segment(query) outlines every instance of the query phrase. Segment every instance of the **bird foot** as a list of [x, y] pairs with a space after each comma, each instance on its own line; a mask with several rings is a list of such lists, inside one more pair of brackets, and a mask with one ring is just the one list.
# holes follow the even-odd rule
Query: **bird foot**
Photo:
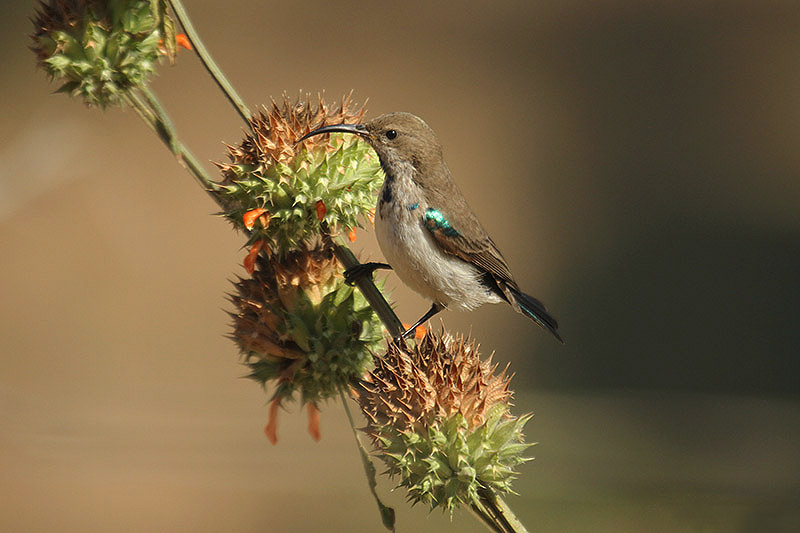
[[352, 286], [360, 278], [364, 276], [371, 276], [375, 270], [382, 269], [389, 269], [393, 268], [389, 264], [376, 262], [369, 262], [367, 263], [359, 264], [344, 271], [344, 279], [345, 283]]

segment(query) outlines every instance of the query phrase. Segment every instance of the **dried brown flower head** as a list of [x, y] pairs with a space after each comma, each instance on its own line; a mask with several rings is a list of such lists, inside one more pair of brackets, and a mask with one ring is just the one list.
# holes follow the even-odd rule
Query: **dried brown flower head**
[[252, 227], [250, 244], [263, 240], [275, 254], [280, 255], [296, 247], [311, 235], [318, 234], [326, 228], [352, 230], [367, 217], [376, 202], [376, 194], [384, 178], [378, 160], [368, 143], [353, 135], [337, 134], [314, 136], [297, 145], [298, 139], [318, 126], [346, 122], [356, 123], [362, 120], [365, 108], [354, 106], [348, 94], [337, 107], [328, 106], [319, 96], [316, 104], [309, 103], [310, 96], [292, 101], [286, 95], [281, 103], [274, 102], [251, 119], [251, 131], [238, 146], [228, 146], [229, 163], [218, 163], [223, 175], [219, 190], [226, 207], [224, 215], [239, 227], [245, 215], [258, 209], [268, 212], [269, 224]]
[[451, 510], [458, 504], [476, 501], [481, 487], [510, 492], [510, 482], [515, 476], [514, 467], [525, 460], [520, 454], [529, 446], [523, 442], [522, 427], [530, 416], [515, 418], [509, 411], [512, 393], [509, 387], [510, 378], [505, 370], [496, 374], [497, 367], [490, 358], [481, 361], [475, 344], [443, 333], [438, 336], [430, 332], [410, 351], [393, 343], [384, 357], [376, 358], [376, 366], [354, 392], [368, 423], [365, 432], [371, 437], [378, 454], [388, 467], [389, 475], [400, 477], [400, 485], [407, 487], [411, 502], [421, 501]]

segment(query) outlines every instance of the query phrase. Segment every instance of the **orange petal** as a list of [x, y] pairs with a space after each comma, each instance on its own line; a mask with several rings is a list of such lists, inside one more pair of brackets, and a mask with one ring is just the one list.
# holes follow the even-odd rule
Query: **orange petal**
[[308, 432], [316, 442], [321, 439], [320, 422], [320, 412], [316, 405], [310, 402], [307, 403], [308, 425]]
[[[427, 331], [427, 329], [422, 324], [415, 329], [414, 335], [414, 339], [417, 340], [421, 340], [426, 335]], [[403, 323], [403, 327], [407, 330], [410, 326], [411, 325]]]
[[348, 239], [352, 242], [354, 242], [356, 239], [356, 230], [355, 228], [351, 228], [348, 232]]
[[275, 445], [277, 442], [277, 421], [278, 409], [280, 406], [280, 400], [276, 398], [270, 402], [268, 418], [268, 422], [264, 429], [264, 432], [271, 444]]
[[244, 227], [248, 229], [252, 229], [256, 224], [256, 220], [262, 215], [268, 211], [262, 207], [257, 207], [256, 209], [252, 209], [243, 215], [242, 222], [244, 222]]
[[367, 217], [370, 223], [374, 226], [375, 216], [376, 211], [374, 207], [373, 209], [369, 210]]
[[259, 240], [252, 246], [249, 252], [244, 261], [244, 267], [249, 274], [253, 274], [255, 267], [256, 260], [264, 244], [264, 240]]
[[182, 33], [176, 35], [176, 43], [178, 47], [182, 47], [188, 50], [193, 50], [191, 43], [186, 34]]
[[327, 209], [325, 204], [322, 200], [318, 200], [316, 203], [316, 212], [318, 220], [322, 221], [325, 216]]

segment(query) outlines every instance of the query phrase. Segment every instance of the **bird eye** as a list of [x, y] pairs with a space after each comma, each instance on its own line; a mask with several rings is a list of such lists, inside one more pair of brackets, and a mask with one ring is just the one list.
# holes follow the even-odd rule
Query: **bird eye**
[[385, 134], [387, 139], [392, 140], [393, 140], [397, 137], [397, 133], [396, 130], [392, 130], [388, 130]]

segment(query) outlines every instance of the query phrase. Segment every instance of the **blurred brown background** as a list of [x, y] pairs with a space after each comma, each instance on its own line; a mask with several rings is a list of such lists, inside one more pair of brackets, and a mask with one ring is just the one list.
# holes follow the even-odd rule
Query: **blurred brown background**
[[[213, 54], [252, 108], [283, 92], [324, 90], [331, 100], [352, 89], [360, 102], [369, 97], [370, 116], [398, 109], [420, 114], [440, 134], [453, 173], [526, 289], [546, 302], [561, 321], [565, 347], [504, 306], [486, 307], [470, 314], [443, 313], [448, 329], [469, 332], [516, 372], [517, 412], [536, 412], [527, 429], [537, 460], [525, 465], [509, 503], [533, 532], [800, 531], [800, 378], [800, 8], [796, 2], [548, 1], [462, 4], [327, 2], [284, 3], [187, 1], [188, 8]], [[242, 272], [242, 238], [214, 215], [215, 207], [132, 112], [87, 110], [78, 102], [55, 94], [27, 48], [33, 4], [7, 0], [0, 35], [4, 48], [0, 150], [0, 531], [380, 531], [379, 523], [340, 404], [323, 408], [323, 441], [312, 443], [296, 405], [281, 415], [280, 442], [272, 448], [262, 434], [267, 396], [243, 376], [233, 344], [226, 339], [229, 279]], [[191, 54], [183, 51], [175, 68], [163, 67], [154, 83], [188, 144], [203, 162], [223, 158], [223, 145], [241, 140], [242, 124]], [[385, 479], [379, 490], [397, 509], [399, 531], [483, 531], [471, 516], [409, 509]], [[402, 318], [411, 322], [429, 306], [388, 276]], [[366, 259], [380, 257], [371, 236], [362, 233], [356, 245]]]

